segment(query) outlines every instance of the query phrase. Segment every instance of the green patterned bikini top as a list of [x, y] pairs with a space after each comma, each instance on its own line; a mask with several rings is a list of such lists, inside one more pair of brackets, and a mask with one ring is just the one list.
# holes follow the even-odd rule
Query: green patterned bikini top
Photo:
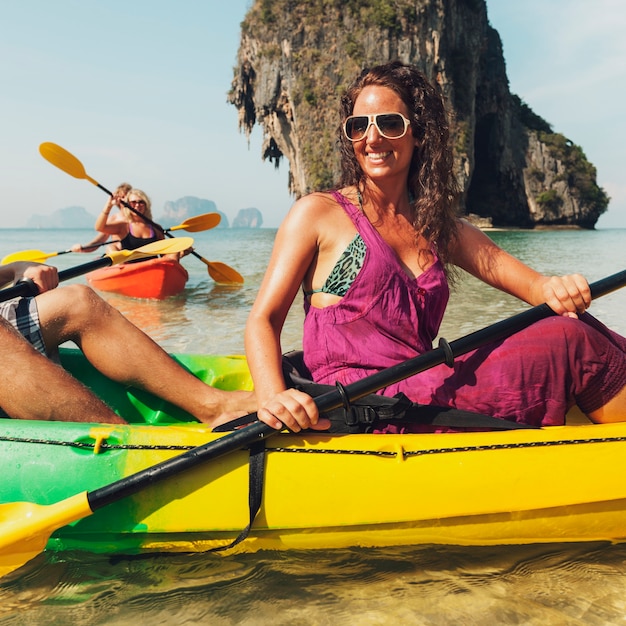
[[342, 297], [346, 294], [349, 288], [361, 269], [366, 251], [366, 245], [358, 232], [340, 257], [324, 284], [320, 289], [316, 289], [309, 291], [304, 291], [304, 296], [309, 296], [313, 294], [322, 292]]

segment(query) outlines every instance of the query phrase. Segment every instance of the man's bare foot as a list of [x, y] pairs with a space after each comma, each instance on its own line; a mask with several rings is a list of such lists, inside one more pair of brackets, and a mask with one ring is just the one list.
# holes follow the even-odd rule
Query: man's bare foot
[[213, 428], [214, 427], [256, 411], [256, 398], [254, 392], [250, 391], [225, 391], [213, 389], [212, 400], [211, 404], [202, 415], [196, 415], [197, 419]]

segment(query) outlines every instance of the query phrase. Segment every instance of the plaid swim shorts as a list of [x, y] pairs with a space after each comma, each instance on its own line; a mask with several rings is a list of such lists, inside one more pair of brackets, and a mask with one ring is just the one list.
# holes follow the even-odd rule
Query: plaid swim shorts
[[40, 322], [36, 302], [34, 297], [28, 298], [17, 298], [4, 302], [0, 303], [0, 316], [9, 322], [17, 330], [40, 352], [44, 355], [48, 357], [41, 332]]

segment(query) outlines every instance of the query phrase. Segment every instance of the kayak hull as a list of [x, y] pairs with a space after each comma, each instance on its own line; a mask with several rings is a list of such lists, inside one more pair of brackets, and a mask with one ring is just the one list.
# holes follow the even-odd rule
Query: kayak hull
[[[248, 537], [232, 551], [249, 552], [264, 549], [322, 549], [430, 544], [481, 545], [595, 541], [623, 541], [626, 536], [626, 488], [622, 468], [626, 452], [626, 423], [603, 425], [584, 424], [543, 429], [435, 434], [373, 435], [278, 434], [268, 439], [262, 504]], [[94, 490], [220, 436], [162, 401], [116, 386], [85, 365], [75, 351], [63, 351], [64, 364], [112, 402], [134, 423], [128, 426], [0, 420], [0, 513], [6, 517], [19, 501], [48, 505], [85, 491]], [[144, 489], [52, 533], [47, 549], [133, 554], [149, 551], [203, 551], [230, 543], [248, 523], [249, 452], [239, 450]], [[242, 357], [207, 357], [186, 355], [178, 359], [212, 385], [228, 388], [251, 388], [246, 362]]]
[[137, 298], [162, 299], [178, 294], [184, 289], [189, 276], [185, 268], [175, 260], [163, 258], [156, 258], [143, 261], [116, 265], [91, 272], [86, 275], [86, 279], [91, 286], [101, 291], [110, 292]]

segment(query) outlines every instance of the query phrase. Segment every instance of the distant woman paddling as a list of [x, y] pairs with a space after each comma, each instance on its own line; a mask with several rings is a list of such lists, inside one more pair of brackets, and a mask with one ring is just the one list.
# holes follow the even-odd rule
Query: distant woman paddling
[[164, 239], [164, 235], [159, 229], [155, 229], [152, 225], [151, 201], [144, 191], [137, 189], [131, 189], [127, 196], [126, 201], [134, 211], [123, 205], [117, 215], [110, 217], [111, 210], [115, 203], [113, 196], [98, 217], [95, 224], [95, 229], [118, 240], [108, 246], [107, 251], [126, 249], [133, 250], [152, 242]]

